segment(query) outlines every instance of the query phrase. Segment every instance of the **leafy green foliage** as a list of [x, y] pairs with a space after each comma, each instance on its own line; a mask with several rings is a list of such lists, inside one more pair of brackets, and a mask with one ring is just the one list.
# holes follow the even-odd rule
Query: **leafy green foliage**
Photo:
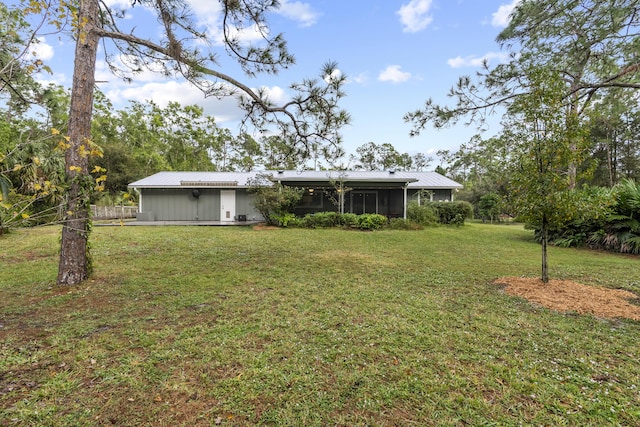
[[593, 197], [579, 197], [587, 193], [580, 193], [573, 190], [576, 178], [574, 167], [587, 155], [587, 141], [585, 131], [576, 112], [567, 111], [567, 106], [564, 99], [565, 82], [556, 71], [550, 71], [544, 68], [533, 67], [528, 71], [527, 78], [529, 82], [530, 93], [517, 99], [511, 107], [509, 127], [505, 131], [512, 143], [514, 150], [515, 167], [510, 177], [510, 202], [514, 211], [521, 220], [533, 224], [540, 230], [542, 246], [542, 281], [548, 282], [547, 244], [549, 240], [549, 230], [563, 227], [571, 221], [586, 215], [603, 216], [607, 206], [597, 192], [589, 195]]
[[480, 216], [483, 220], [489, 219], [492, 224], [501, 211], [501, 206], [502, 198], [498, 194], [492, 193], [488, 193], [480, 197], [478, 204], [478, 211]]
[[341, 225], [346, 228], [356, 228], [358, 223], [358, 215], [353, 213], [344, 213], [340, 215], [339, 220], [340, 225]]
[[335, 227], [356, 228], [363, 230], [379, 230], [387, 225], [388, 221], [386, 216], [378, 214], [359, 214], [347, 213], [341, 214], [337, 212], [330, 211], [328, 212], [320, 212], [306, 215], [297, 222], [298, 226], [305, 228], [331, 228]]
[[358, 228], [362, 230], [378, 230], [382, 228], [387, 225], [388, 221], [387, 217], [383, 215], [379, 214], [362, 214], [358, 216]]
[[[352, 155], [351, 159], [354, 163], [354, 169], [358, 169], [371, 171], [382, 170], [418, 170], [424, 168], [428, 165], [429, 161], [423, 154], [413, 157], [406, 153], [401, 153], [397, 151], [393, 145], [388, 143], [378, 144], [372, 142], [368, 143], [356, 148], [356, 155]], [[414, 169], [414, 160], [416, 160], [416, 166]]]
[[438, 220], [437, 212], [435, 210], [434, 206], [428, 203], [421, 205], [416, 201], [413, 201], [408, 204], [407, 209], [407, 219], [424, 226], [428, 226], [437, 224]]
[[319, 212], [312, 214], [308, 214], [303, 217], [300, 221], [299, 226], [307, 228], [326, 228], [335, 227], [343, 224], [342, 219], [344, 215], [337, 212], [330, 211], [328, 212]]
[[464, 224], [466, 219], [473, 219], [473, 207], [469, 202], [463, 201], [456, 201], [454, 202], [428, 202], [426, 206], [430, 206], [434, 210], [440, 224], [460, 226]]
[[258, 174], [255, 179], [251, 182], [247, 191], [254, 195], [254, 205], [256, 209], [263, 217], [268, 225], [283, 226], [287, 226], [294, 219], [293, 210], [303, 195], [304, 189], [285, 186], [270, 181], [268, 175], [262, 174]]
[[579, 199], [584, 200], [589, 198], [589, 194], [583, 193], [599, 193], [598, 200], [609, 199], [610, 210], [607, 214], [586, 216], [570, 222], [563, 227], [550, 230], [550, 240], [554, 245], [566, 247], [575, 246], [586, 246], [597, 249], [601, 249], [625, 253], [640, 254], [640, 187], [634, 181], [625, 180], [611, 190], [599, 189], [585, 189]]

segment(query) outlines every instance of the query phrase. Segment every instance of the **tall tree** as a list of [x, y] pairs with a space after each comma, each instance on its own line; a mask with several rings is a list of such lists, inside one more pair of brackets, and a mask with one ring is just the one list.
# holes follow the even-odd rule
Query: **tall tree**
[[[534, 88], [530, 87], [526, 72], [533, 67], [544, 67], [559, 73], [565, 84], [562, 93], [563, 102], [569, 107], [561, 110], [574, 116], [582, 116], [598, 97], [602, 93], [614, 88], [633, 90], [640, 89], [640, 52], [638, 48], [640, 24], [640, 0], [608, 0], [596, 1], [570, 0], [522, 0], [515, 9], [510, 23], [499, 35], [497, 40], [510, 55], [510, 61], [492, 68], [486, 63], [477, 80], [467, 76], [460, 77], [456, 86], [448, 93], [456, 101], [453, 107], [436, 104], [432, 99], [427, 100], [423, 108], [406, 114], [405, 120], [413, 122], [414, 127], [411, 134], [416, 135], [430, 123], [437, 128], [453, 125], [463, 118], [482, 127], [490, 114], [500, 111], [504, 111], [521, 97], [529, 95]], [[576, 165], [568, 165], [569, 186], [575, 185]]]
[[350, 159], [355, 162], [354, 168], [371, 171], [396, 169], [401, 170], [410, 170], [412, 167], [413, 160], [409, 154], [398, 152], [393, 145], [388, 143], [378, 144], [372, 142], [359, 146], [356, 150], [356, 155]]
[[[88, 238], [89, 210], [87, 189], [93, 184], [88, 169], [87, 147], [91, 144], [90, 134], [97, 48], [99, 40], [109, 41], [126, 56], [130, 71], [137, 72], [145, 68], [160, 69], [166, 76], [179, 75], [202, 90], [206, 96], [237, 96], [247, 114], [244, 123], [265, 130], [276, 130], [307, 152], [313, 144], [336, 145], [340, 143], [339, 129], [349, 121], [349, 115], [338, 107], [338, 103], [345, 94], [342, 88], [346, 78], [338, 72], [335, 62], [323, 65], [319, 79], [307, 79], [300, 83], [292, 84], [291, 88], [296, 94], [285, 105], [273, 105], [265, 91], [254, 91], [239, 79], [219, 70], [218, 56], [214, 50], [202, 50], [202, 46], [210, 46], [207, 31], [195, 22], [187, 0], [143, 0], [132, 3], [134, 7], [144, 7], [156, 14], [163, 31], [157, 40], [138, 35], [140, 30], [134, 26], [124, 32], [119, 26], [127, 23], [123, 11], [110, 8], [97, 0], [79, 0], [77, 5], [59, 2], [61, 7], [50, 6], [46, 9], [34, 2], [34, 12], [50, 14], [55, 21], [60, 15], [60, 9], [71, 15], [76, 43], [72, 95], [69, 122], [69, 146], [65, 157], [70, 184], [66, 221], [63, 228], [58, 278], [58, 285], [78, 284], [87, 278], [89, 273]], [[253, 76], [259, 73], [275, 73], [292, 65], [294, 61], [281, 34], [272, 35], [266, 19], [268, 13], [280, 6], [277, 0], [262, 0], [234, 1], [220, 0], [223, 42], [227, 52], [240, 66], [245, 76]], [[258, 32], [262, 38], [262, 44], [243, 44], [239, 35], [250, 29]], [[133, 78], [114, 61], [108, 61], [113, 70], [127, 78]]]
[[640, 110], [636, 98], [628, 93], [618, 90], [614, 90], [595, 105], [589, 115], [590, 136], [593, 144], [592, 153], [593, 154], [591, 167], [595, 167], [593, 184], [607, 186], [611, 188], [625, 178], [640, 179]]

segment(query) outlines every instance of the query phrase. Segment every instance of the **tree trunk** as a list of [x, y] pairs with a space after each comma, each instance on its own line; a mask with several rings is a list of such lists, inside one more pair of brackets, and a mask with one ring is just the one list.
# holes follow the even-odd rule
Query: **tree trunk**
[[549, 232], [549, 226], [548, 221], [546, 215], [543, 215], [541, 228], [542, 244], [542, 280], [546, 285], [549, 281], [548, 269], [547, 256], [548, 236]]
[[57, 283], [61, 285], [73, 285], [84, 281], [89, 276], [90, 259], [88, 246], [90, 205], [89, 204], [90, 195], [94, 185], [88, 171], [89, 163], [88, 156], [93, 102], [95, 79], [95, 68], [99, 38], [94, 31], [99, 11], [97, 0], [80, 0], [78, 21], [82, 26], [78, 31], [75, 53], [72, 89], [68, 129], [70, 146], [65, 153], [65, 169], [70, 187], [67, 193]]

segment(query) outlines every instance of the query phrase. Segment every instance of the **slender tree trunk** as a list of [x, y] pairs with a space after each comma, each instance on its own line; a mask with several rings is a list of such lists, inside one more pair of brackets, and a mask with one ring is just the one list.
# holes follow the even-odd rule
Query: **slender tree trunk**
[[541, 229], [542, 241], [542, 280], [545, 284], [549, 282], [548, 268], [547, 257], [547, 250], [548, 242], [549, 226], [548, 221], [546, 215], [543, 214]]
[[90, 181], [88, 156], [91, 124], [95, 78], [95, 69], [98, 41], [99, 37], [94, 33], [99, 11], [97, 0], [80, 0], [78, 21], [82, 26], [79, 31], [76, 44], [70, 111], [68, 124], [70, 145], [65, 154], [65, 168], [70, 187], [66, 197], [65, 219], [62, 232], [61, 248], [57, 284], [62, 285], [75, 285], [87, 279], [89, 273], [90, 257], [88, 252], [89, 220], [90, 208], [89, 204], [90, 192], [93, 186]]
[[612, 164], [612, 153], [611, 155], [612, 141], [609, 135], [607, 135], [606, 147], [607, 159], [607, 163], [609, 179], [609, 188], [613, 188], [614, 182]]

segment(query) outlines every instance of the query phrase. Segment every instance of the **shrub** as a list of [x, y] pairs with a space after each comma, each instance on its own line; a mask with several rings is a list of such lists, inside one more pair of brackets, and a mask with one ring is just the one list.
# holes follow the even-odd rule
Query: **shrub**
[[291, 213], [284, 213], [280, 214], [273, 214], [272, 216], [273, 220], [277, 223], [275, 224], [282, 227], [287, 227], [291, 225], [295, 226], [296, 221], [296, 217], [295, 214]]
[[407, 210], [407, 218], [415, 223], [426, 226], [430, 225], [434, 225], [438, 223], [438, 218], [435, 210], [432, 206], [424, 205], [419, 205], [417, 201], [413, 201], [408, 204]]
[[339, 224], [346, 228], [357, 228], [358, 226], [358, 216], [357, 214], [349, 213], [343, 213], [339, 218]]
[[[301, 198], [304, 191], [303, 189], [283, 186], [278, 184], [271, 183], [266, 175], [260, 173], [254, 180], [250, 180], [250, 185], [247, 191], [255, 195], [254, 202], [255, 209], [264, 217], [266, 223], [270, 225], [280, 225], [280, 220], [293, 211], [293, 209], [298, 203]], [[290, 216], [286, 223], [290, 222]]]
[[334, 227], [339, 224], [339, 213], [330, 211], [328, 212], [320, 212], [315, 214], [316, 220], [319, 226], [325, 228]]
[[341, 224], [341, 216], [337, 212], [333, 212], [320, 212], [312, 214], [308, 214], [303, 217], [299, 222], [299, 226], [306, 228], [324, 228], [335, 227]]
[[358, 227], [362, 230], [377, 230], [381, 228], [387, 224], [387, 219], [384, 215], [376, 214], [363, 214], [358, 216]]
[[464, 224], [465, 220], [473, 218], [473, 207], [469, 202], [463, 201], [459, 201], [457, 202], [431, 202], [426, 205], [433, 207], [437, 215], [439, 223], [446, 225], [454, 225], [459, 226]]

